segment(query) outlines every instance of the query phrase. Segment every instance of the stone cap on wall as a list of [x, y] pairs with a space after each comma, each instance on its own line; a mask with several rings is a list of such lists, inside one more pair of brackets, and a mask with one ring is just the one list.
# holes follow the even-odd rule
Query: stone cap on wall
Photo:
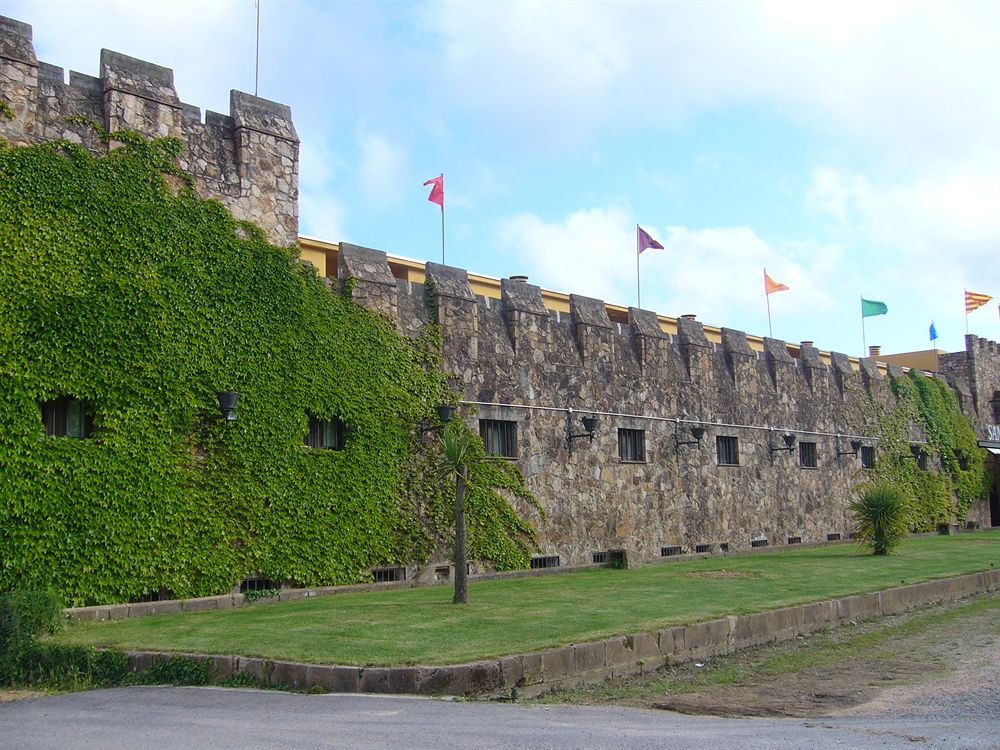
[[0, 57], [33, 66], [37, 66], [38, 62], [33, 46], [32, 37], [32, 27], [28, 24], [0, 15]]
[[102, 48], [100, 66], [102, 79], [105, 91], [112, 90], [121, 91], [170, 106], [179, 108], [180, 102], [174, 86], [173, 73], [171, 69]]
[[783, 340], [766, 337], [763, 339], [766, 358], [768, 362], [774, 364], [778, 363], [788, 365], [794, 365], [795, 361], [789, 353], [786, 344]]
[[501, 299], [504, 310], [528, 313], [548, 317], [549, 311], [543, 304], [540, 287], [526, 282], [505, 278], [501, 280]]
[[812, 369], [826, 369], [827, 365], [821, 360], [818, 348], [808, 345], [801, 345], [799, 352], [799, 360], [804, 367]]
[[676, 320], [678, 334], [678, 338], [682, 346], [689, 347], [693, 347], [710, 348], [710, 343], [705, 334], [703, 324], [698, 321], [682, 317]]
[[654, 338], [667, 338], [667, 334], [660, 327], [657, 313], [650, 311], [634, 307], [628, 307], [628, 314], [629, 324], [636, 335]]
[[723, 350], [728, 354], [735, 356], [751, 358], [755, 357], [754, 351], [750, 348], [745, 331], [723, 327], [721, 330]]
[[427, 262], [425, 269], [426, 278], [433, 283], [436, 294], [441, 297], [471, 301], [475, 301], [475, 297], [468, 280], [467, 270], [431, 262]]
[[837, 352], [831, 352], [831, 357], [832, 369], [836, 372], [842, 374], [851, 374], [854, 372], [851, 366], [849, 357], [845, 354]]
[[342, 278], [353, 278], [367, 282], [395, 286], [396, 281], [389, 269], [386, 254], [382, 251], [341, 242], [338, 258], [338, 275]]
[[604, 300], [573, 294], [569, 294], [571, 315], [575, 323], [585, 325], [610, 329], [612, 326], [607, 314], [607, 310]]
[[863, 377], [874, 381], [883, 380], [884, 378], [879, 369], [875, 360], [870, 357], [866, 357], [858, 359], [859, 367]]
[[236, 90], [230, 90], [230, 107], [231, 115], [237, 128], [246, 128], [289, 141], [298, 142], [299, 140], [291, 118], [291, 111], [289, 106]]

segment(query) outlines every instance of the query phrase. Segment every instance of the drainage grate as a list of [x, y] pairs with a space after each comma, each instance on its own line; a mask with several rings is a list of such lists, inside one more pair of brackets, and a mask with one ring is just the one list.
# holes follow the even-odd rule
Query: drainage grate
[[751, 540], [751, 547], [753, 548], [768, 547], [768, 540], [766, 539]]
[[682, 554], [683, 550], [681, 546], [662, 546], [661, 549], [661, 556], [677, 556]]
[[695, 553], [707, 553], [711, 552], [711, 544], [699, 544], [695, 546]]
[[837, 541], [841, 540], [841, 533], [828, 533], [826, 537], [828, 541]]
[[277, 590], [282, 588], [281, 582], [276, 580], [266, 578], [259, 576], [252, 576], [243, 580], [240, 585], [240, 592], [245, 593], [249, 591]]
[[801, 537], [799, 536], [795, 536], [791, 537], [788, 537], [787, 542], [787, 544], [791, 545], [794, 544], [800, 544], [801, 542]]
[[556, 567], [560, 567], [560, 558], [557, 554], [553, 556], [543, 556], [531, 558], [530, 565], [531, 569], [539, 569]]

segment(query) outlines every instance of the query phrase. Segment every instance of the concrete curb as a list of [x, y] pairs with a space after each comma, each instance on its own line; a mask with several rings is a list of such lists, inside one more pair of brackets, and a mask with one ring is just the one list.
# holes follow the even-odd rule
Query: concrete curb
[[365, 667], [308, 664], [246, 657], [135, 651], [128, 654], [130, 671], [143, 672], [157, 660], [179, 655], [211, 664], [215, 680], [222, 680], [238, 672], [248, 672], [269, 686], [303, 689], [318, 688], [331, 692], [443, 695], [491, 695], [508, 694], [529, 697], [562, 688], [601, 682], [613, 677], [654, 671], [668, 665], [724, 654], [762, 644], [788, 640], [797, 636], [866, 619], [899, 613], [916, 607], [947, 602], [1000, 591], [1000, 568], [952, 578], [940, 579], [875, 592], [746, 615], [734, 615], [710, 621], [623, 636], [466, 664], [439, 666]]

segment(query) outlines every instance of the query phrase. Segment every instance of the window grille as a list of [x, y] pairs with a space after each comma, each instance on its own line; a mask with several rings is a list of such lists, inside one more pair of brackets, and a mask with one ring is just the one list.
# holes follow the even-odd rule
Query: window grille
[[606, 564], [608, 561], [608, 551], [601, 551], [599, 552], [594, 552], [592, 555], [592, 562], [596, 564]]
[[48, 436], [59, 437], [68, 437], [80, 439], [90, 437], [93, 432], [93, 418], [88, 405], [85, 401], [69, 396], [65, 396], [40, 403], [45, 432]]
[[398, 565], [393, 567], [377, 568], [371, 570], [375, 583], [402, 581], [406, 580], [406, 568]]
[[751, 547], [753, 548], [768, 547], [768, 540], [766, 539], [751, 540]]
[[682, 554], [682, 546], [662, 546], [661, 549], [661, 556], [677, 556]]
[[346, 440], [346, 431], [344, 422], [338, 418], [324, 420], [310, 415], [308, 432], [304, 440], [305, 444], [311, 448], [334, 450], [343, 450]]
[[801, 536], [793, 536], [787, 538], [787, 544], [792, 545], [801, 543]]
[[553, 556], [548, 556], [532, 557], [530, 563], [531, 569], [539, 569], [556, 567], [560, 567], [560, 558], [557, 554]]
[[646, 462], [645, 443], [645, 431], [640, 429], [619, 428], [618, 433], [619, 459], [624, 462]]
[[717, 460], [719, 465], [727, 465], [734, 466], [739, 465], [739, 457], [738, 438], [731, 436], [721, 436], [716, 437], [717, 443]]
[[860, 449], [861, 464], [863, 469], [873, 469], [875, 466], [875, 448], [872, 446], [861, 446]]
[[492, 455], [509, 458], [517, 458], [517, 423], [513, 421], [485, 419], [479, 419], [480, 434], [486, 453]]
[[827, 533], [827, 541], [837, 541], [841, 540], [841, 533]]
[[817, 468], [817, 444], [814, 442], [799, 442], [800, 466], [804, 468]]
[[711, 544], [699, 544], [695, 546], [695, 553], [709, 553], [711, 550]]

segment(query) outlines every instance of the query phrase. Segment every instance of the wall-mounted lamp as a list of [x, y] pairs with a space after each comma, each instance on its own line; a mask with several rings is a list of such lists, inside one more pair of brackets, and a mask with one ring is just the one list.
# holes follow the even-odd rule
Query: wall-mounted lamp
[[236, 419], [236, 404], [241, 394], [236, 391], [218, 391], [217, 396], [219, 409], [227, 427]]
[[595, 416], [591, 415], [585, 416], [581, 419], [585, 432], [576, 434], [572, 432], [572, 420], [573, 410], [568, 408], [567, 415], [567, 447], [570, 454], [572, 453], [573, 440], [586, 437], [592, 443], [595, 431], [599, 424], [599, 419]]
[[675, 424], [675, 432], [674, 436], [675, 442], [675, 454], [680, 455], [680, 445], [700, 445], [701, 441], [705, 434], [706, 430], [702, 425], [698, 424], [690, 426], [690, 433], [695, 440], [680, 440], [680, 434], [679, 419]]
[[789, 433], [782, 435], [784, 446], [775, 445], [770, 439], [768, 445], [772, 459], [775, 452], [788, 451], [790, 454], [793, 449], [796, 441], [796, 435]]
[[447, 404], [435, 405], [435, 411], [441, 424], [432, 426], [425, 419], [421, 424], [421, 433], [443, 429], [454, 417], [455, 407]]
[[846, 450], [841, 450], [838, 437], [837, 456], [839, 457], [845, 455], [858, 455], [861, 445], [861, 441], [857, 439], [853, 439], [849, 441], [852, 450], [848, 451]]

